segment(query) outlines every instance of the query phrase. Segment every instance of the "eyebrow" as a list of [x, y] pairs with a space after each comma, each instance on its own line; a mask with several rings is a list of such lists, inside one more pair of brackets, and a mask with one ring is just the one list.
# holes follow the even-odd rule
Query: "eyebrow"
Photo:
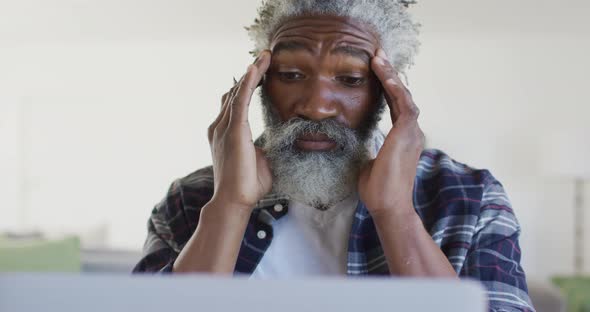
[[370, 64], [370, 61], [372, 57], [369, 52], [365, 50], [351, 46], [347, 46], [343, 45], [344, 46], [339, 46], [335, 48], [331, 51], [331, 54], [343, 54], [357, 58], [362, 59], [364, 63]]

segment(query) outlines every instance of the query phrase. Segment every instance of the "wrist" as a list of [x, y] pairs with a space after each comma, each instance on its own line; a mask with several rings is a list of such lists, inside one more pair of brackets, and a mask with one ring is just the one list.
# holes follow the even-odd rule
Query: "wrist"
[[200, 214], [201, 218], [210, 219], [214, 219], [218, 222], [223, 221], [238, 222], [243, 221], [247, 222], [249, 219], [254, 207], [250, 207], [246, 205], [238, 204], [218, 199], [214, 197], [202, 208]]
[[414, 207], [412, 199], [405, 199], [403, 200], [394, 200], [378, 201], [371, 205], [367, 205], [367, 209], [368, 209], [373, 219], [386, 218], [390, 218], [392, 217], [397, 218], [404, 217], [408, 217], [416, 213]]
[[375, 225], [383, 225], [387, 227], [399, 229], [407, 229], [412, 228], [418, 226], [423, 226], [422, 220], [416, 212], [412, 205], [410, 206], [405, 206], [404, 209], [386, 209], [378, 210], [374, 212], [370, 212], [371, 216], [374, 221]]

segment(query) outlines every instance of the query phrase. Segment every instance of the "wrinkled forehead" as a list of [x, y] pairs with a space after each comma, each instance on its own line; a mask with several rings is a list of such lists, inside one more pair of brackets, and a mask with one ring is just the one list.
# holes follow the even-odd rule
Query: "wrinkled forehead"
[[271, 39], [270, 49], [275, 53], [285, 50], [304, 49], [318, 51], [324, 49], [334, 50], [338, 49], [360, 57], [367, 58], [374, 57], [376, 50], [381, 46], [378, 38], [370, 25], [350, 18], [344, 17], [324, 15], [302, 16], [289, 19], [283, 23], [274, 33]]

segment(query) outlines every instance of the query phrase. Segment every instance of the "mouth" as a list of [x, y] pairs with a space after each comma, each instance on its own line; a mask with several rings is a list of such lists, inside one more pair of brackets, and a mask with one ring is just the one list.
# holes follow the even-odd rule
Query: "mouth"
[[337, 143], [333, 140], [329, 138], [326, 134], [322, 133], [308, 133], [301, 136], [295, 141], [295, 145], [300, 149], [306, 151], [328, 151], [333, 149], [337, 147]]

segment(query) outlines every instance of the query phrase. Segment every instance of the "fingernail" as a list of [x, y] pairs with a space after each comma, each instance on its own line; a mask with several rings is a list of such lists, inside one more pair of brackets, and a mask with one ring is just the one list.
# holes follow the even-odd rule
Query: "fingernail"
[[376, 63], [380, 65], [385, 65], [384, 59], [382, 57], [378, 56], [375, 59]]

